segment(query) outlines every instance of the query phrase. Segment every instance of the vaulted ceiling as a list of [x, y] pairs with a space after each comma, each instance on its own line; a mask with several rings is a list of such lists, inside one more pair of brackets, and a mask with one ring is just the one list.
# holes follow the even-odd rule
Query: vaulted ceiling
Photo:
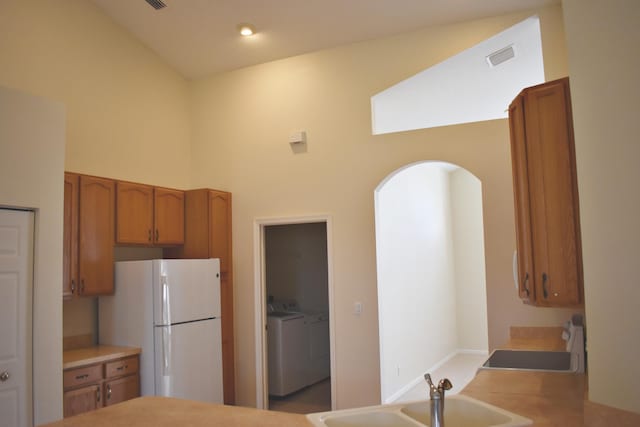
[[[115, 20], [163, 58], [173, 67], [187, 78], [195, 78], [322, 49], [411, 31], [430, 26], [475, 19], [533, 8], [560, 1], [556, 0], [309, 0], [162, 0], [167, 6], [156, 10], [145, 0], [91, 0]], [[238, 23], [249, 23], [255, 26], [257, 35], [241, 39], [236, 29]]]

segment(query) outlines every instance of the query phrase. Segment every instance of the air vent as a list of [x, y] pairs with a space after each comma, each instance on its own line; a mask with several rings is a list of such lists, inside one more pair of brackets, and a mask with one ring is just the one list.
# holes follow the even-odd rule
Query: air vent
[[158, 10], [163, 8], [167, 6], [166, 5], [162, 0], [144, 0], [155, 9]]
[[511, 59], [515, 57], [515, 51], [512, 44], [508, 46], [497, 51], [492, 53], [486, 57], [486, 59], [490, 67], [494, 67]]

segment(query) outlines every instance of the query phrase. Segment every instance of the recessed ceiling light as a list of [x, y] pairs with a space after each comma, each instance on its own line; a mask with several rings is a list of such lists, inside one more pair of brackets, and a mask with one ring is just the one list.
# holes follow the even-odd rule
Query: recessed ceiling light
[[254, 34], [255, 34], [255, 27], [250, 24], [244, 23], [242, 23], [237, 25], [238, 30], [242, 36], [250, 36]]

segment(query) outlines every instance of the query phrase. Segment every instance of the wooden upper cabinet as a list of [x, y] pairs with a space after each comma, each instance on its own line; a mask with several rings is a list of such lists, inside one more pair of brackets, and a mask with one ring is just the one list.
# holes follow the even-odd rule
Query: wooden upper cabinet
[[154, 243], [161, 245], [183, 244], [185, 236], [185, 196], [183, 191], [161, 188], [154, 188], [154, 212], [155, 224]]
[[78, 218], [79, 178], [77, 174], [69, 173], [64, 173], [64, 198], [63, 243], [63, 298], [69, 298], [77, 292], [78, 280]]
[[574, 143], [569, 86], [569, 79], [561, 79], [526, 89], [514, 100], [509, 109], [516, 220], [516, 232], [518, 251], [519, 294], [526, 302], [541, 306], [575, 306], [583, 303], [583, 284], [578, 201]]
[[114, 234], [115, 182], [109, 179], [80, 175], [79, 180], [79, 222], [78, 233], [79, 237], [78, 254], [79, 295], [101, 295], [112, 294], [114, 289], [114, 260], [113, 256]]
[[116, 243], [121, 244], [153, 244], [153, 204], [154, 200], [153, 195], [153, 187], [147, 185], [118, 181], [116, 186], [117, 190], [116, 203]]
[[148, 185], [118, 181], [117, 186], [116, 223], [116, 243], [123, 245], [178, 245], [184, 242], [184, 191], [153, 187]]

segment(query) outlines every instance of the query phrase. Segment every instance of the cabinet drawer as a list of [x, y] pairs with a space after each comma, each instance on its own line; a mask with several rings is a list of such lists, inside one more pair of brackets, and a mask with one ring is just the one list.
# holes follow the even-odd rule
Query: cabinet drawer
[[128, 375], [138, 372], [138, 357], [134, 356], [112, 362], [106, 363], [106, 368], [105, 375], [106, 379]]
[[82, 385], [96, 382], [102, 380], [102, 364], [89, 366], [64, 371], [63, 376], [63, 385], [65, 389], [72, 388]]

